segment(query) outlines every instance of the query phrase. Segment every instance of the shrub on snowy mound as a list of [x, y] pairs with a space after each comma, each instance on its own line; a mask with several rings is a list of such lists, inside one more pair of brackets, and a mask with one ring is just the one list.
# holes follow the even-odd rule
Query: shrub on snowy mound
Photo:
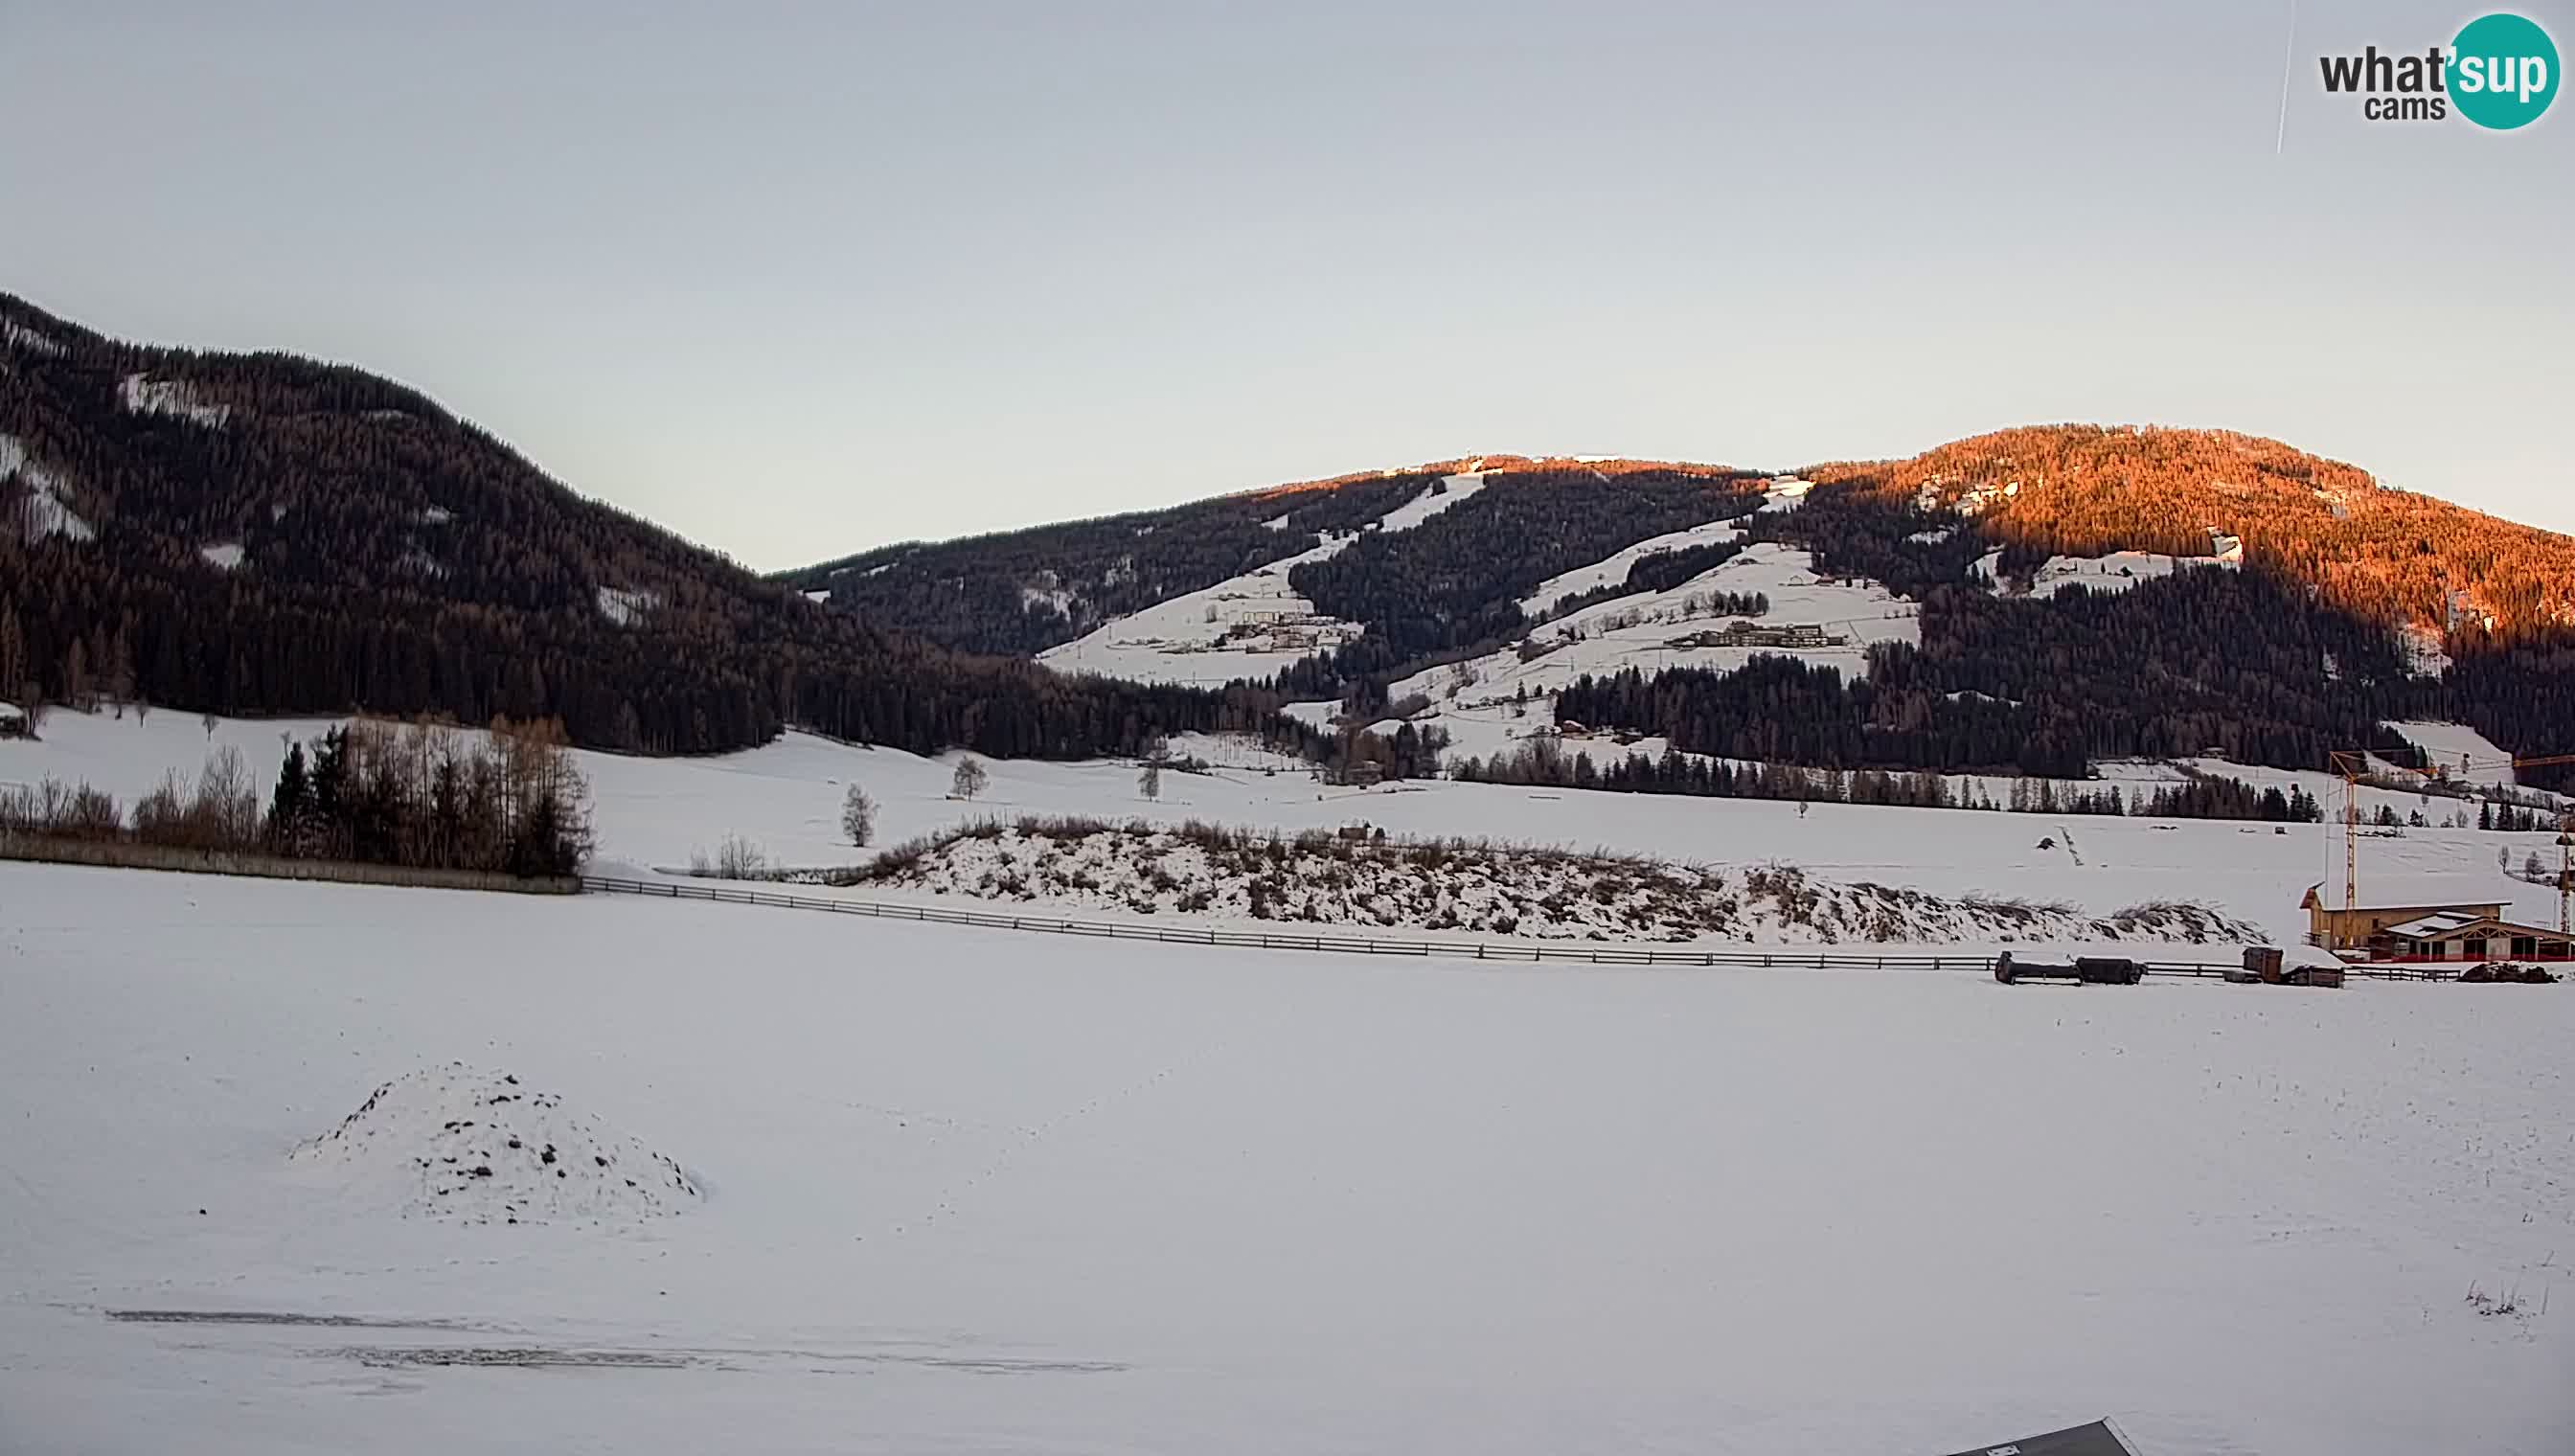
[[514, 1075], [450, 1064], [413, 1072], [382, 1085], [336, 1127], [292, 1151], [291, 1161], [317, 1171], [339, 1173], [349, 1191], [393, 1205], [406, 1215], [510, 1223], [571, 1219], [625, 1221], [678, 1212], [702, 1195], [676, 1161], [565, 1106], [558, 1095], [529, 1089]]
[[2259, 927], [2198, 904], [2155, 904], [2095, 917], [2066, 906], [1972, 896], [1954, 899], [1872, 883], [1835, 883], [1780, 864], [1731, 868], [1460, 839], [1405, 840], [1362, 829], [1297, 833], [1232, 829], [1195, 821], [1176, 826], [1077, 818], [1028, 818], [1010, 824], [988, 821], [896, 847], [868, 866], [833, 874], [833, 882], [878, 884], [987, 898], [1122, 910], [1362, 927], [1475, 932], [1554, 938], [1806, 942], [2049, 942], [2122, 940], [2263, 942]]

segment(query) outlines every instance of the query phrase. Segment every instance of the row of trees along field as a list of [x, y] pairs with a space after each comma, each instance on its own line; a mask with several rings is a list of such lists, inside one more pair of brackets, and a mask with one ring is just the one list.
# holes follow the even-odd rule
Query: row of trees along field
[[129, 817], [112, 796], [87, 784], [67, 785], [54, 778], [0, 795], [0, 825], [24, 832], [189, 848], [453, 869], [489, 870], [527, 876], [574, 873], [590, 849], [588, 785], [570, 756], [561, 724], [495, 721], [486, 734], [436, 725], [360, 720], [285, 748], [274, 789], [263, 810], [254, 777], [237, 748], [218, 749], [193, 783], [175, 769], [137, 802]]
[[1551, 733], [1538, 733], [1517, 748], [1488, 758], [1466, 757], [1452, 762], [1451, 776], [1466, 781], [1656, 793], [1834, 803], [1994, 809], [2051, 814], [2093, 814], [2315, 822], [2322, 818], [2321, 805], [2301, 788], [2255, 787], [2237, 779], [2202, 774], [2171, 784], [2099, 787], [2044, 778], [2013, 777], [2001, 801], [1971, 777], [1960, 784], [1937, 772], [1803, 768], [1774, 762], [1739, 764], [1667, 750], [1658, 757], [1632, 751], [1601, 766]]

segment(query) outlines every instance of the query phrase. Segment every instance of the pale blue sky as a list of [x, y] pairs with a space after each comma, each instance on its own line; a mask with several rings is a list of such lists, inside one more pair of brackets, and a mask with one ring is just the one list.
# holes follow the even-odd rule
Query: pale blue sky
[[[1910, 452], [2005, 424], [2075, 419], [2225, 426], [2270, 435], [2484, 509], [2573, 530], [2575, 101], [2514, 135], [2451, 124], [2369, 124], [2316, 83], [2317, 53], [2442, 42], [2480, 7], [2302, 0], [2284, 155], [2274, 156], [2287, 3], [1335, 4], [122, 4], [112, 0], [0, 0], [0, 286], [119, 336], [342, 358], [414, 383], [513, 442], [572, 485], [769, 569], [900, 539], [993, 529], [1475, 451], [1614, 453], [1770, 465]], [[2575, 2], [2523, 4], [2575, 58]]]

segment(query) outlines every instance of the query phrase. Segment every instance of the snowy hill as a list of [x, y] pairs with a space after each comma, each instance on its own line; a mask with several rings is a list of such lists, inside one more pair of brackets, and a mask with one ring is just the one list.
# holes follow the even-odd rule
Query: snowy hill
[[292, 1160], [332, 1190], [393, 1208], [406, 1215], [513, 1224], [572, 1218], [622, 1222], [666, 1214], [694, 1204], [700, 1195], [676, 1162], [628, 1136], [609, 1133], [588, 1116], [566, 1108], [560, 1095], [523, 1085], [517, 1076], [450, 1063], [405, 1074], [380, 1086], [339, 1124], [293, 1151]]
[[[1219, 685], [1243, 679], [1265, 679], [1306, 658], [1344, 646], [1364, 633], [1364, 626], [1323, 615], [1288, 585], [1295, 568], [1332, 559], [1359, 538], [1356, 532], [1326, 538], [1316, 547], [1207, 588], [1170, 598], [1141, 612], [1112, 619], [1081, 638], [1039, 652], [1037, 660], [1059, 670], [1144, 682]], [[1484, 484], [1480, 473], [1444, 476], [1364, 528], [1383, 534], [1405, 531], [1472, 497]]]
[[[1302, 704], [1350, 701], [1381, 726], [1383, 705], [1429, 695], [1468, 748], [1494, 741], [1476, 719], [1505, 702], [1516, 719], [1580, 676], [1737, 674], [1758, 657], [1788, 657], [1835, 674], [1839, 690], [1878, 674], [1870, 655], [1889, 651], [1899, 668], [1858, 695], [1825, 689], [1766, 704], [1764, 744], [1747, 749], [1734, 726], [1755, 715], [1750, 703], [1698, 684], [1626, 700], [1668, 709], [1591, 727], [1823, 768], [2084, 774], [2113, 761], [2218, 751], [2279, 770], [2312, 770], [2339, 748], [2394, 749], [2385, 723], [2453, 721], [2518, 753], [2558, 751], [2569, 703], [2555, 645], [2575, 611], [2535, 614], [2523, 600], [2535, 581], [2494, 562], [2562, 560], [2568, 543], [2372, 485], [2351, 468], [2226, 432], [2064, 426], [1964, 440], [1912, 460], [1829, 464], [1794, 475], [1575, 460], [1474, 463], [1475, 493], [1437, 494], [1460, 471], [1378, 472], [1128, 517], [885, 552], [790, 577], [875, 621], [933, 626], [961, 644], [1009, 652], [1030, 641], [1051, 666], [1162, 682], [1266, 685]], [[2422, 608], [2420, 582], [2447, 574], [2486, 583]], [[2370, 558], [2368, 570], [2332, 567], [2343, 545]]]
[[[1868, 649], [1878, 643], [1918, 643], [1918, 609], [1872, 583], [1835, 581], [1818, 575], [1808, 552], [1761, 542], [1674, 588], [1599, 601], [1530, 630], [1523, 644], [1400, 679], [1387, 690], [1396, 701], [1418, 694], [1433, 700], [1460, 752], [1490, 752], [1503, 717], [1552, 723], [1554, 692], [1585, 676], [1603, 677], [1631, 668], [1650, 673], [1673, 667], [1736, 668], [1756, 656], [1787, 657], [1838, 668], [1849, 678], [1865, 677]], [[1768, 600], [1768, 611], [1754, 620], [1728, 612], [1716, 598], [1757, 593]], [[1707, 532], [1700, 540], [1730, 539]]]

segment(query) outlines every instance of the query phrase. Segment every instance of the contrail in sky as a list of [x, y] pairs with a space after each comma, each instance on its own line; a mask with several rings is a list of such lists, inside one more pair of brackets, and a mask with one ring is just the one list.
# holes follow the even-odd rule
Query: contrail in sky
[[2294, 39], [2297, 8], [2297, 0], [2290, 0], [2288, 38], [2284, 51], [2283, 75], [2280, 95], [2278, 129], [2275, 138], [2275, 156], [2281, 155], [2284, 148], [2286, 111], [2294, 52]]

